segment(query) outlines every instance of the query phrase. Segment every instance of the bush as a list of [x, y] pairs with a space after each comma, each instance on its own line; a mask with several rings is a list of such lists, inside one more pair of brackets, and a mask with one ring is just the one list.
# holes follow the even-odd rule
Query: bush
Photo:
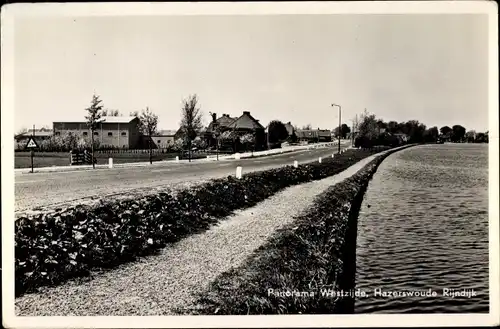
[[[206, 290], [200, 293], [194, 309], [176, 310], [180, 313], [207, 314], [305, 314], [351, 313], [353, 309], [355, 298], [335, 298], [330, 295], [335, 291], [349, 291], [354, 289], [355, 264], [352, 260], [355, 256], [357, 223], [357, 217], [365, 190], [377, 167], [391, 151], [372, 161], [355, 175], [332, 187], [320, 196], [311, 208], [286, 227], [278, 231], [240, 267], [221, 274]], [[268, 293], [268, 289], [281, 292], [307, 292], [308, 296], [281, 296]]]
[[15, 266], [16, 296], [44, 285], [54, 285], [76, 276], [88, 275], [91, 269], [108, 268], [133, 260], [137, 257], [149, 254], [187, 235], [208, 229], [211, 224], [228, 215], [235, 210], [252, 206], [286, 187], [327, 177], [336, 174], [362, 159], [377, 152], [376, 150], [349, 150], [333, 159], [329, 158], [322, 163], [314, 163], [300, 166], [296, 168], [289, 166], [265, 171], [246, 174], [239, 180], [232, 176], [222, 179], [213, 180], [194, 189], [182, 191], [176, 195], [165, 193], [156, 193], [137, 199], [102, 202], [96, 206], [76, 206], [50, 213], [36, 214], [19, 218], [15, 224]]

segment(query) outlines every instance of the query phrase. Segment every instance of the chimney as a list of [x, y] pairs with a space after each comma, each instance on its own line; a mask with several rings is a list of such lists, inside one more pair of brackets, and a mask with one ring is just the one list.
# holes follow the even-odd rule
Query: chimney
[[216, 115], [217, 117], [216, 113], [212, 113], [212, 119], [214, 123], [216, 120]]
[[248, 111], [243, 111], [243, 114], [250, 115], [250, 112]]

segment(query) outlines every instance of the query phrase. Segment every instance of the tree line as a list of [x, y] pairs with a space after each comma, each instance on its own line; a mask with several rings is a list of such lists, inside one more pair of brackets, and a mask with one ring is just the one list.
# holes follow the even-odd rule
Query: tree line
[[[429, 127], [417, 120], [411, 120], [404, 122], [391, 121], [387, 122], [366, 111], [361, 115], [361, 119], [355, 126], [356, 135], [355, 144], [356, 147], [368, 147], [372, 145], [398, 145], [404, 143], [434, 143], [447, 141], [456, 143], [461, 142], [488, 143], [488, 132], [482, 133], [476, 133], [474, 130], [468, 131], [461, 125], [445, 126], [438, 128], [437, 126]], [[346, 135], [350, 129], [341, 129], [343, 135]]]

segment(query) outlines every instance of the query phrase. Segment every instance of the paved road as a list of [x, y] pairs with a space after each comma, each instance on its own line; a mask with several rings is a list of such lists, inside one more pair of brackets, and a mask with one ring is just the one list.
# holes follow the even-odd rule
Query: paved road
[[[337, 150], [336, 146], [300, 151], [264, 157], [216, 162], [203, 162], [181, 163], [171, 162], [151, 167], [119, 168], [82, 171], [15, 174], [15, 205], [16, 213], [42, 207], [44, 208], [90, 198], [104, 198], [125, 193], [138, 188], [152, 188], [184, 182], [189, 182], [211, 178], [223, 177], [234, 174], [237, 166], [243, 166], [243, 172], [258, 171], [293, 164], [294, 159], [300, 163], [304, 163], [318, 160], [318, 157], [327, 157]], [[341, 148], [346, 148], [351, 144], [344, 142]]]

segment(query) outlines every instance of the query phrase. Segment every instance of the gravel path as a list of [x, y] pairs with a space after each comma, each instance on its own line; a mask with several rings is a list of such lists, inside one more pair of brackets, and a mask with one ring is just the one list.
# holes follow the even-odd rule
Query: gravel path
[[238, 266], [257, 248], [265, 242], [275, 230], [289, 223], [298, 215], [312, 204], [316, 196], [329, 187], [353, 175], [376, 156], [371, 156], [362, 160], [341, 173], [325, 179], [288, 188], [251, 208], [236, 212], [206, 232], [188, 237], [169, 247], [163, 249], [159, 255], [150, 256], [101, 274], [86, 282], [70, 282], [54, 288], [46, 288], [39, 293], [26, 295], [16, 299], [16, 314], [34, 316], [44, 315], [59, 316], [75, 316], [100, 315], [104, 316], [135, 315], [172, 315], [175, 308], [192, 305], [195, 299], [193, 293], [200, 292], [221, 273]]

